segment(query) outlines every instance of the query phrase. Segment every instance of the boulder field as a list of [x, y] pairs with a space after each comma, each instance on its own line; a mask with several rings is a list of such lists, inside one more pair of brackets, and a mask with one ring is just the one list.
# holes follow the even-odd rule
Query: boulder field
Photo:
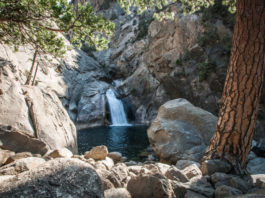
[[217, 160], [210, 160], [200, 164], [190, 160], [180, 160], [175, 164], [170, 165], [153, 161], [146, 161], [142, 163], [132, 162], [113, 161], [112, 157], [117, 160], [118, 153], [111, 153], [106, 157], [106, 146], [99, 146], [88, 152], [90, 155], [74, 155], [67, 149], [58, 149], [49, 152], [43, 156], [29, 153], [16, 153], [5, 150], [0, 150], [0, 157], [2, 165], [0, 168], [0, 197], [61, 197], [116, 198], [222, 198], [226, 197], [241, 198], [249, 198], [264, 197], [265, 191], [265, 171], [263, 167], [265, 162], [265, 158], [260, 158], [251, 153], [247, 167], [248, 175], [240, 177], [229, 173], [231, 166], [223, 161]]

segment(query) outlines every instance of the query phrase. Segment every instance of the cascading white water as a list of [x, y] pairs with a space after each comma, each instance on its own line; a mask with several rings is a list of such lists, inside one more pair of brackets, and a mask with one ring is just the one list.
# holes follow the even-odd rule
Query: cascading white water
[[106, 95], [108, 102], [111, 115], [112, 125], [115, 126], [128, 126], [130, 125], [127, 120], [123, 105], [123, 104], [120, 100], [116, 98], [114, 91], [112, 89], [108, 89], [110, 90], [107, 90]]

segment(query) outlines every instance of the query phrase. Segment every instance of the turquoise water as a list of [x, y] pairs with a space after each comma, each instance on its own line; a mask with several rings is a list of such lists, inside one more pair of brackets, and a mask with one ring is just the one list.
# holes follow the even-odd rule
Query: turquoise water
[[143, 153], [149, 145], [148, 139], [146, 134], [147, 126], [105, 126], [103, 127], [99, 127], [84, 129], [78, 131], [78, 145], [79, 153], [82, 154], [87, 151], [96, 146], [100, 145], [104, 145], [108, 147], [109, 152], [116, 151], [122, 153], [122, 155], [128, 158], [128, 160], [133, 160], [140, 161], [142, 160], [141, 153]]

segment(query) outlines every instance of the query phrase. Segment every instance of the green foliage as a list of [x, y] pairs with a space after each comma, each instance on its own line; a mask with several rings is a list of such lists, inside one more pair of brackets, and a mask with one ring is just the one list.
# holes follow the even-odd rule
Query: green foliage
[[114, 30], [114, 24], [95, 14], [91, 5], [90, 4], [78, 5], [78, 12], [75, 10], [73, 5], [68, 3], [67, 0], [1, 0], [0, 5], [0, 41], [1, 43], [13, 45], [15, 49], [22, 45], [29, 45], [38, 50], [38, 53], [47, 53], [56, 56], [63, 55], [67, 49], [63, 40], [56, 32], [60, 32], [66, 35], [70, 35], [70, 40], [76, 47], [80, 47], [82, 42], [96, 46], [98, 49], [107, 48], [108, 40]]
[[[179, 1], [183, 4], [184, 12], [185, 14], [189, 13], [193, 13], [201, 9], [202, 8], [207, 8], [217, 3], [221, 2], [221, 4], [225, 5], [231, 13], [234, 13], [236, 9], [235, 5], [236, 1], [237, 0], [118, 0], [122, 8], [123, 7], [124, 8], [126, 12], [130, 12], [130, 7], [137, 7], [138, 9], [138, 13], [140, 14], [145, 10], [150, 8], [154, 8], [161, 9], [167, 5], [171, 3], [173, 3]], [[158, 19], [170, 17], [171, 14], [167, 13], [160, 13], [155, 15]], [[158, 16], [161, 15], [163, 16]]]
[[210, 60], [207, 62], [208, 61], [204, 62], [203, 62], [199, 64], [199, 80], [200, 82], [207, 79], [208, 75], [215, 70], [216, 65], [215, 65], [214, 61]]

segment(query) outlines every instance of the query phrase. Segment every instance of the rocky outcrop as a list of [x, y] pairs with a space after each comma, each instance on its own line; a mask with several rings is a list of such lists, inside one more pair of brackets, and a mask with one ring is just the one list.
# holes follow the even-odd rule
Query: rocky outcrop
[[217, 120], [215, 116], [208, 112], [200, 108], [194, 106], [185, 99], [177, 99], [168, 102], [161, 106], [159, 109], [157, 117], [151, 125], [147, 132], [149, 140], [156, 154], [161, 161], [171, 162], [172, 163], [182, 159], [187, 159], [195, 161], [200, 161], [201, 157], [213, 134]]

